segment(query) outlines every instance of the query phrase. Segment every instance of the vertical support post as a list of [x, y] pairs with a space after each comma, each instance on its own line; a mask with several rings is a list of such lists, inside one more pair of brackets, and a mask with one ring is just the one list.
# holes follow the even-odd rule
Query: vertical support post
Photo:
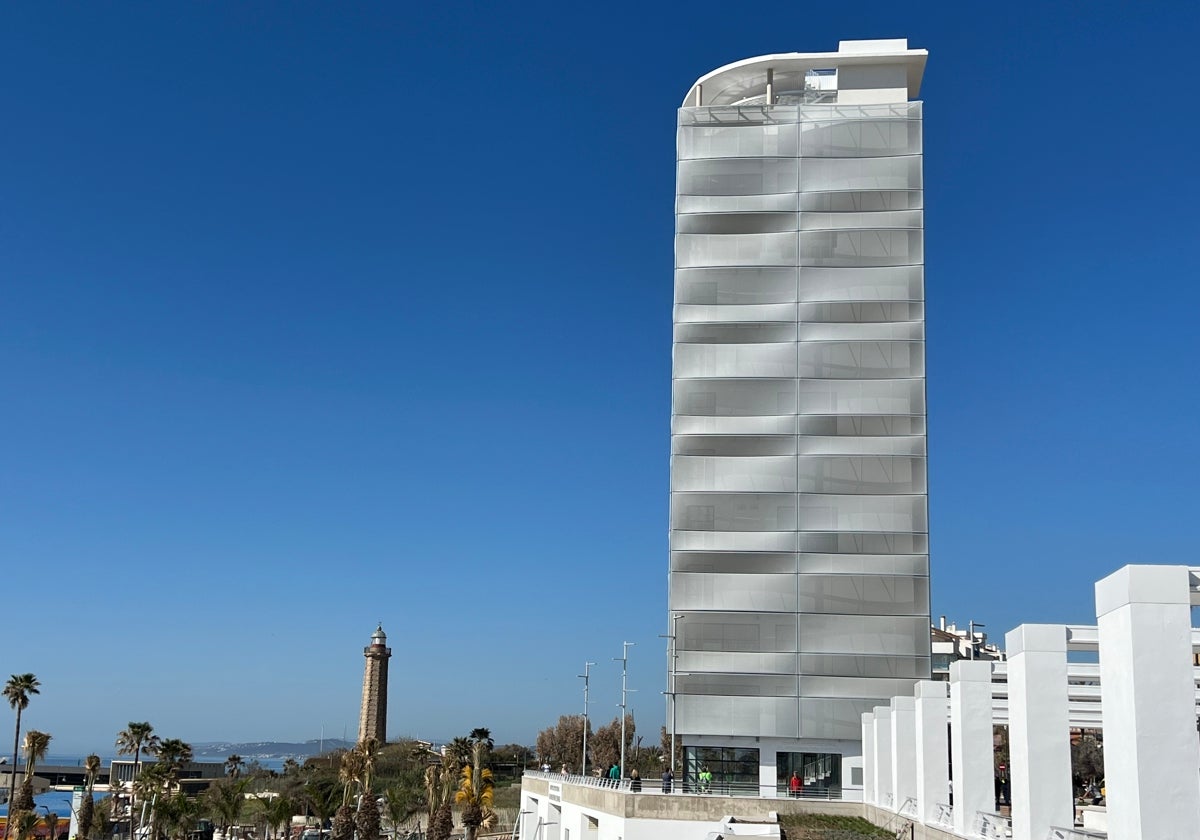
[[1067, 666], [1067, 630], [1064, 625], [1024, 624], [1007, 633], [1009, 713], [1009, 737], [1013, 840], [1045, 840], [1052, 827], [1071, 827], [1074, 823], [1073, 796], [1071, 772]]
[[1196, 784], [1200, 755], [1196, 733], [1195, 698], [1190, 611], [1190, 574], [1187, 566], [1126, 566], [1095, 584], [1105, 753], [1113, 758], [1106, 762], [1106, 799], [1109, 837], [1176, 837], [1184, 826], [1200, 826], [1200, 785]]
[[875, 759], [874, 738], [874, 713], [863, 713], [861, 717], [862, 723], [862, 749], [863, 771], [863, 803], [876, 804], [874, 778]]
[[874, 732], [873, 743], [875, 755], [874, 768], [874, 778], [875, 804], [880, 807], [890, 807], [893, 792], [891, 786], [892, 775], [891, 758], [891, 715], [889, 706], [876, 706], [874, 710]]
[[950, 664], [951, 757], [953, 768], [953, 802], [955, 831], [964, 836], [970, 835], [976, 813], [980, 811], [992, 811], [994, 806], [993, 733], [991, 662], [960, 660]]
[[899, 813], [908, 799], [916, 797], [915, 760], [915, 701], [913, 697], [895, 696], [891, 702], [892, 728], [892, 788], [894, 796], [892, 810]]
[[768, 107], [774, 105], [774, 84], [773, 69], [768, 68], [767, 72], [766, 93], [765, 102]]
[[930, 824], [936, 819], [939, 804], [948, 804], [949, 766], [949, 739], [947, 727], [947, 682], [927, 680], [916, 683], [915, 691], [915, 713], [916, 771], [918, 817], [923, 824]]
[[703, 94], [703, 85], [698, 83], [695, 87], [695, 106], [700, 107], [704, 105]]
[[579, 675], [584, 681], [583, 733], [582, 742], [581, 776], [587, 776], [587, 751], [589, 720], [588, 709], [589, 711], [589, 693], [590, 667], [596, 663], [585, 662], [585, 670], [583, 675]]

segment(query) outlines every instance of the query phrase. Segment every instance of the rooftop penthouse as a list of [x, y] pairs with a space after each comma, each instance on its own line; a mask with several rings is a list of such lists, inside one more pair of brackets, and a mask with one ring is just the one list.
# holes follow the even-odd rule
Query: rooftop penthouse
[[793, 105], [827, 103], [852, 104], [881, 104], [906, 102], [917, 97], [928, 55], [927, 50], [909, 50], [907, 39], [841, 41], [837, 53], [787, 53], [759, 56], [725, 65], [703, 76], [695, 82], [682, 103], [684, 107], [763, 105]]

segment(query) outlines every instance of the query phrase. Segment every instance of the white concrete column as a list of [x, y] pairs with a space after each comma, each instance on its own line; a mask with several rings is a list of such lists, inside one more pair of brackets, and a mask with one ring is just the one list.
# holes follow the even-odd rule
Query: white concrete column
[[874, 744], [874, 713], [863, 713], [861, 717], [862, 721], [862, 747], [863, 769], [863, 801], [872, 804], [876, 803], [874, 780], [875, 755]]
[[779, 749], [780, 745], [763, 739], [760, 745], [760, 774], [759, 783], [760, 787], [759, 796], [767, 798], [777, 796], [777, 753], [784, 750]]
[[1007, 633], [1009, 717], [1009, 737], [1013, 840], [1044, 840], [1052, 827], [1069, 828], [1075, 824], [1071, 772], [1067, 668], [1067, 630], [1065, 625], [1024, 624]]
[[964, 836], [969, 836], [977, 811], [994, 811], [995, 801], [994, 793], [991, 662], [961, 660], [950, 664], [950, 688], [951, 758], [953, 766], [953, 802], [955, 831]]
[[913, 697], [896, 696], [891, 699], [892, 721], [892, 788], [894, 795], [893, 810], [899, 814], [906, 800], [916, 796], [916, 787], [915, 701]]
[[918, 818], [925, 824], [931, 824], [937, 816], [938, 804], [948, 804], [949, 762], [947, 688], [946, 681], [919, 681], [915, 687], [915, 739]]
[[1189, 570], [1183, 566], [1126, 566], [1096, 584], [1096, 598], [1104, 739], [1108, 833], [1112, 838], [1167, 838], [1194, 831], [1200, 824], [1200, 785], [1197, 780], [1200, 752], [1197, 742], [1191, 636]]
[[889, 798], [892, 794], [891, 781], [891, 718], [889, 706], [876, 706], [874, 710], [874, 732], [873, 743], [875, 755], [873, 784], [875, 795], [875, 803], [880, 807], [890, 807]]

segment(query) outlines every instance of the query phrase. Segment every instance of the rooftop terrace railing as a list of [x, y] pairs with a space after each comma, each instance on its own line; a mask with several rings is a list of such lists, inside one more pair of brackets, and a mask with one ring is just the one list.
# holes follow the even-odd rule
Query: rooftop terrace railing
[[790, 791], [787, 782], [778, 783], [771, 793], [764, 795], [760, 784], [752, 782], [734, 782], [714, 780], [706, 784], [691, 780], [673, 780], [670, 791], [664, 791], [660, 779], [639, 779], [640, 786], [635, 786], [634, 780], [627, 778], [616, 780], [594, 776], [526, 770], [525, 775], [531, 778], [637, 795], [658, 795], [719, 796], [837, 801], [844, 799], [841, 788], [834, 786], [817, 787], [808, 786], [795, 793]]

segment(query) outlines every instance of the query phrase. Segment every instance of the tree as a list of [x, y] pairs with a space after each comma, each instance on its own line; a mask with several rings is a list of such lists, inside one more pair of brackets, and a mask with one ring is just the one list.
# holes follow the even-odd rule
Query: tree
[[[565, 764], [572, 769], [581, 767], [582, 743], [584, 728], [584, 719], [582, 715], [564, 715], [559, 718], [557, 725], [541, 731], [537, 736], [536, 749], [539, 758], [557, 770], [560, 765]], [[599, 763], [596, 753], [589, 720], [588, 724], [589, 746], [594, 765]]]
[[354, 822], [354, 815], [353, 811], [348, 804], [342, 804], [337, 810], [334, 817], [331, 829], [330, 840], [353, 840], [353, 836], [355, 827]]
[[319, 827], [324, 828], [329, 820], [333, 817], [341, 803], [342, 791], [335, 779], [326, 778], [310, 781], [305, 787], [305, 799], [319, 822]]
[[486, 745], [486, 753], [490, 753], [494, 748], [494, 741], [490, 734], [490, 730], [485, 727], [477, 727], [470, 732], [468, 739], [472, 744], [481, 743]]
[[263, 807], [263, 814], [267, 829], [264, 833], [264, 838], [268, 837], [270, 831], [274, 831], [277, 838], [284, 837], [292, 817], [298, 810], [293, 800], [283, 794], [269, 797], [258, 797], [259, 801]]
[[358, 840], [378, 840], [380, 833], [380, 815], [377, 800], [368, 788], [362, 794], [354, 821]]
[[472, 750], [472, 743], [469, 738], [457, 737], [449, 744], [445, 746], [444, 755], [450, 757], [459, 768], [471, 760]]
[[[153, 734], [153, 726], [148, 722], [132, 722], [127, 723], [127, 728], [119, 733], [116, 742], [118, 754], [123, 755], [134, 754], [134, 778], [136, 782], [140, 769], [140, 756], [143, 749], [152, 753], [158, 744], [158, 736]], [[129, 809], [129, 832], [130, 840], [134, 837], [135, 799], [135, 794], [131, 793]]]
[[434, 811], [430, 821], [427, 840], [448, 840], [453, 830], [453, 820], [451, 806], [447, 804], [442, 804]]
[[1093, 734], [1085, 734], [1080, 737], [1077, 743], [1071, 745], [1071, 754], [1072, 774], [1077, 785], [1082, 787], [1088, 784], [1098, 782], [1105, 777], [1103, 746]]
[[420, 803], [414, 791], [410, 788], [398, 785], [393, 785], [384, 790], [384, 812], [387, 817], [393, 840], [398, 840], [400, 827], [409, 817], [419, 809]]
[[226, 778], [217, 781], [209, 787], [205, 795], [206, 802], [221, 821], [222, 835], [228, 838], [230, 827], [238, 823], [245, 803], [246, 780]]
[[39, 819], [36, 813], [32, 811], [13, 811], [6, 823], [6, 827], [10, 821], [13, 825], [14, 835], [18, 840], [30, 840], [34, 835], [37, 823]]
[[176, 738], [162, 740], [155, 746], [155, 753], [159, 763], [164, 769], [166, 782], [172, 785], [178, 781], [178, 774], [182, 767], [193, 760], [193, 750], [190, 744]]
[[78, 820], [80, 835], [80, 840], [90, 840], [95, 811], [94, 787], [102, 766], [100, 756], [91, 753], [84, 759], [85, 784], [78, 815]]
[[[30, 697], [39, 694], [40, 682], [33, 673], [11, 675], [3, 690], [3, 695], [16, 715], [9, 791], [11, 797], [15, 796], [17, 788], [16, 775], [20, 740], [21, 720], [22, 713], [28, 706]], [[15, 822], [11, 819], [6, 821], [4, 839], [8, 839], [10, 832], [10, 823]]]
[[[595, 735], [589, 739], [589, 746], [595, 766], [606, 768], [619, 761], [621, 750], [621, 724], [619, 716], [608, 724], [597, 729]], [[626, 718], [626, 737], [625, 750], [628, 755], [636, 731], [633, 716], [627, 713]]]
[[17, 811], [34, 810], [33, 791], [33, 780], [38, 762], [45, 757], [52, 737], [47, 733], [31, 729], [26, 732], [23, 747], [23, 751], [25, 755], [25, 765], [22, 783], [19, 792], [14, 798], [12, 808]]
[[487, 744], [483, 741], [476, 741], [473, 750], [472, 763], [462, 768], [460, 784], [454, 800], [462, 807], [462, 818], [465, 831], [465, 840], [475, 840], [480, 826], [489, 828], [496, 823], [496, 815], [492, 808], [494, 785], [491, 771], [483, 766]]
[[234, 753], [227, 757], [225, 761], [225, 767], [226, 775], [236, 780], [245, 766], [245, 762], [240, 755]]

